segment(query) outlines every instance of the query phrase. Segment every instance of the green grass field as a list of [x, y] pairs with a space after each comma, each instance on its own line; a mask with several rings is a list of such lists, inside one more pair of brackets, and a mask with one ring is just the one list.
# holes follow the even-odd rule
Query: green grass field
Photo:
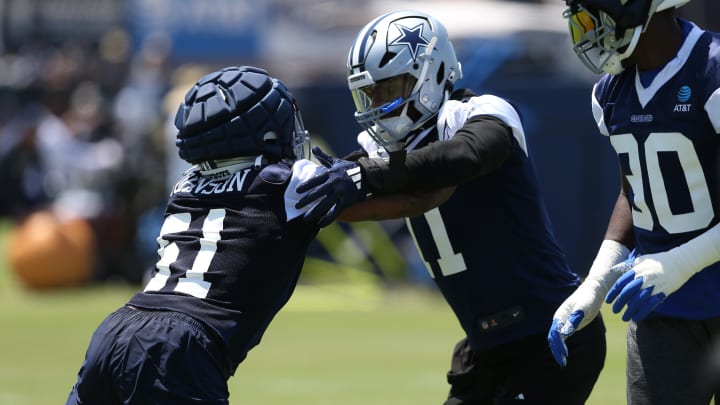
[[[462, 333], [448, 307], [436, 292], [417, 289], [381, 289], [362, 284], [355, 286], [326, 284], [319, 286], [300, 286], [288, 305], [277, 317], [268, 330], [261, 345], [255, 348], [230, 382], [231, 403], [272, 405], [277, 404], [349, 405], [362, 404], [441, 404], [448, 388], [445, 379], [450, 353]], [[82, 360], [86, 346], [95, 327], [110, 312], [125, 302], [134, 292], [134, 288], [119, 286], [100, 286], [46, 293], [29, 292], [20, 287], [3, 264], [0, 257], [0, 404], [17, 405], [43, 405], [64, 403]], [[616, 316], [607, 315], [609, 352], [604, 370], [588, 405], [624, 404], [624, 326]]]

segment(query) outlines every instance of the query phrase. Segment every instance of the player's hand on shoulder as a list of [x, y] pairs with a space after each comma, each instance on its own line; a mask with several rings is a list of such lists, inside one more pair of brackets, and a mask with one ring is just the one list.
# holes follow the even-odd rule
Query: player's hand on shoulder
[[299, 209], [314, 204], [304, 215], [305, 220], [312, 223], [316, 223], [321, 227], [328, 225], [339, 216], [343, 209], [354, 203], [364, 200], [369, 196], [362, 178], [362, 172], [360, 166], [356, 163], [328, 155], [318, 147], [314, 147], [312, 151], [317, 160], [324, 166], [324, 170], [320, 170], [316, 175], [301, 183], [295, 190], [301, 196], [295, 206]]

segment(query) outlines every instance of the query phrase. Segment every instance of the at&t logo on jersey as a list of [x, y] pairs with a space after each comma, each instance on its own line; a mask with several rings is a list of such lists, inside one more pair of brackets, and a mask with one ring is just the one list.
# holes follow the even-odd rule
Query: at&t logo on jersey
[[687, 102], [690, 98], [692, 94], [692, 90], [689, 86], [685, 85], [680, 88], [677, 94], [677, 100], [679, 103], [674, 106], [673, 113], [684, 112], [690, 112], [691, 110], [692, 104]]

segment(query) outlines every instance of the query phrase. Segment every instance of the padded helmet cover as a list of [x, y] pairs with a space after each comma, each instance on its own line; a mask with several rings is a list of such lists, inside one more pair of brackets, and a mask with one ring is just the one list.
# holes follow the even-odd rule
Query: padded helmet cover
[[269, 76], [265, 70], [249, 66], [228, 67], [207, 75], [199, 80], [187, 93], [176, 114], [175, 125], [178, 130], [176, 141], [180, 157], [190, 163], [238, 157], [263, 155], [277, 159], [294, 157], [292, 145], [296, 114], [295, 99], [284, 85], [276, 79]]

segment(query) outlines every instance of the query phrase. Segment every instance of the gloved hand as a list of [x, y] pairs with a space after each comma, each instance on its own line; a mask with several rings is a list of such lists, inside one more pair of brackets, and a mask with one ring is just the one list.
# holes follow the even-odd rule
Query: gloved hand
[[324, 166], [327, 168], [331, 168], [335, 163], [340, 163], [344, 161], [339, 158], [331, 156], [326, 153], [319, 147], [315, 146], [312, 149], [313, 156]]
[[[590, 323], [599, 313], [604, 297], [610, 287], [623, 273], [629, 269], [632, 261], [628, 260], [615, 264], [627, 256], [627, 248], [614, 241], [605, 241], [586, 279], [560, 306], [556, 311], [548, 335], [548, 342], [555, 361], [564, 368], [567, 362], [568, 351], [565, 342], [567, 338]], [[633, 257], [632, 252], [629, 257]]]
[[717, 224], [704, 233], [685, 243], [667, 251], [658, 253], [644, 255], [636, 259], [633, 264], [632, 269], [617, 280], [610, 290], [606, 298], [607, 303], [615, 302], [612, 307], [614, 314], [622, 311], [623, 307], [627, 307], [622, 317], [625, 322], [631, 320], [638, 321], [644, 319], [669, 295], [679, 289], [696, 273], [708, 266], [720, 260], [720, 224]]
[[326, 154], [318, 147], [314, 147], [312, 152], [320, 163], [328, 169], [302, 183], [296, 188], [296, 192], [302, 196], [294, 206], [299, 209], [314, 202], [318, 203], [304, 214], [304, 219], [309, 222], [316, 223], [321, 227], [328, 225], [339, 216], [343, 209], [352, 204], [367, 199], [368, 194], [362, 181], [362, 173], [360, 168], [356, 163], [340, 159]]
[[632, 320], [636, 321], [644, 319], [670, 294], [680, 288], [694, 272], [687, 274], [688, 265], [670, 251], [642, 256], [636, 259], [628, 272], [618, 279], [609, 291], [606, 298], [607, 303], [615, 302], [612, 308], [614, 313], [620, 313], [624, 306], [628, 306], [621, 318], [625, 321]]

